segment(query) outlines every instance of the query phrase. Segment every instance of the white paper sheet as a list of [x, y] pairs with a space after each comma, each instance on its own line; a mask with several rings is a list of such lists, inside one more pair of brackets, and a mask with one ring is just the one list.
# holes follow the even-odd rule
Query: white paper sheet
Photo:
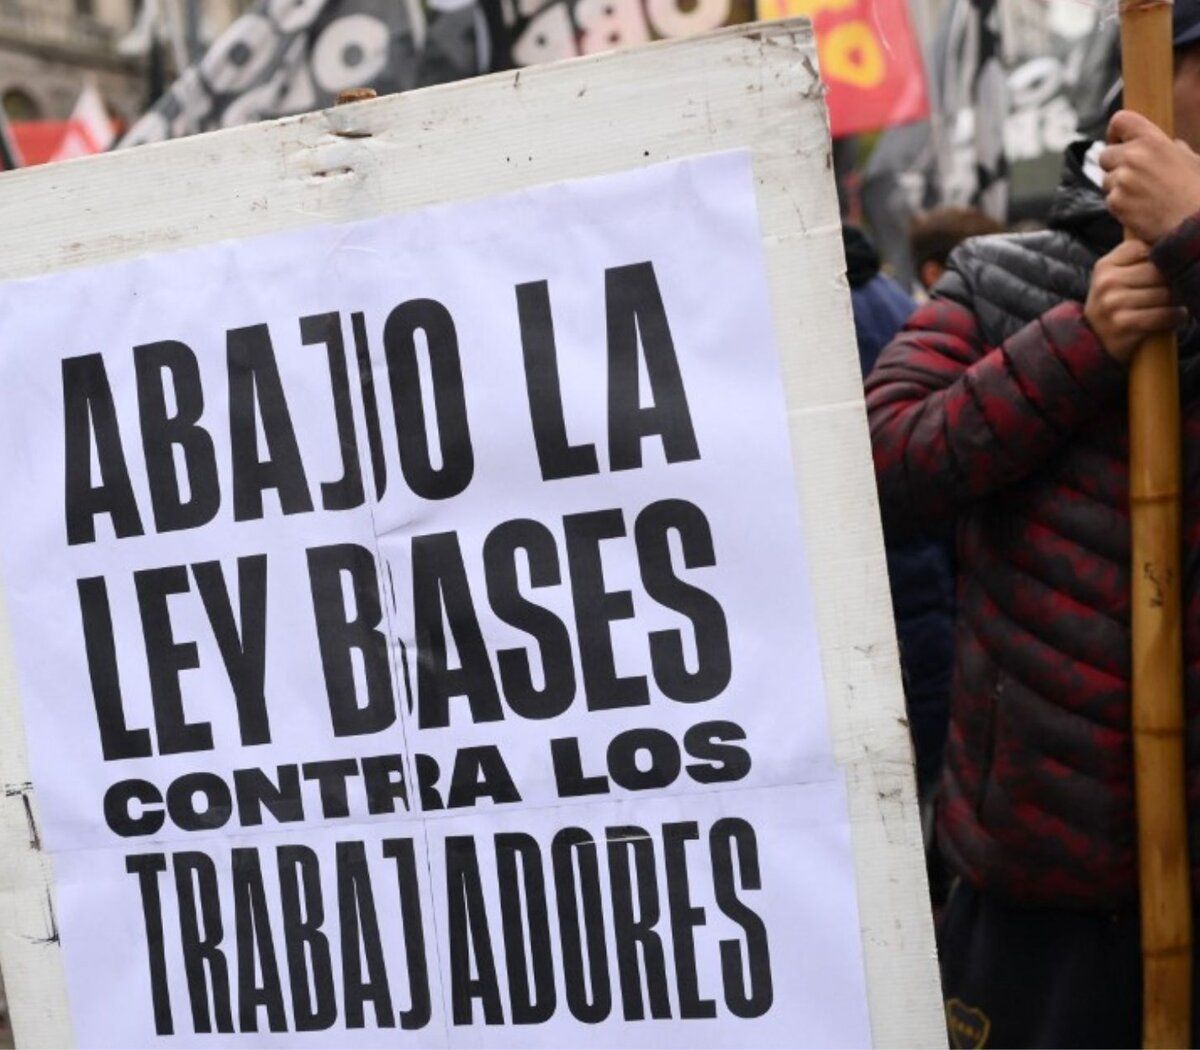
[[[0, 416], [0, 532], [34, 786], [58, 881], [58, 910], [76, 1031], [84, 1045], [573, 1045], [859, 1045], [869, 1040], [845, 798], [832, 761], [811, 598], [747, 154], [722, 154], [467, 204], [214, 246], [0, 286], [0, 384], [21, 392], [21, 409]], [[640, 1021], [618, 977], [610, 868], [612, 828], [641, 828], [654, 853], [670, 1016]], [[544, 862], [551, 926], [545, 950], [554, 956], [556, 1003], [537, 1023], [514, 1024], [494, 836], [528, 834]], [[556, 834], [582, 827], [595, 848], [611, 1004], [584, 1021], [571, 1009], [551, 858]], [[309, 912], [282, 903], [277, 847], [309, 846], [318, 858], [338, 1014], [299, 1034], [283, 927], [301, 928]], [[467, 1015], [455, 1017], [454, 996], [479, 977], [474, 939], [468, 978], [451, 967], [446, 840], [474, 837], [502, 1020], [485, 1024], [486, 980]], [[361, 1024], [348, 1014], [338, 918], [359, 848], [368, 861], [389, 992], [368, 999]], [[243, 916], [234, 900], [231, 849], [257, 850], [284, 1002], [283, 1030], [272, 1034], [263, 956], [240, 979], [238, 937], [251, 944], [253, 879], [243, 878]], [[186, 889], [191, 852], [212, 863], [223, 938], [212, 950], [193, 945], [190, 984], [179, 912], [207, 891]], [[430, 1008], [412, 1010], [398, 887], [419, 899]], [[145, 902], [159, 885], [171, 1033], [156, 1032]], [[770, 1002], [738, 1008], [733, 962], [750, 952], [757, 920], [769, 945]], [[231, 1032], [206, 1035], [222, 1011], [189, 999], [229, 981]], [[723, 891], [714, 885], [713, 826], [728, 837], [741, 823]], [[416, 884], [397, 882], [401, 861], [380, 853], [385, 840], [411, 842]], [[688, 930], [694, 932], [698, 997], [714, 1006], [686, 1007]], [[109, 710], [108, 751], [104, 758], [99, 709]], [[256, 817], [252, 794], [279, 794]], [[386, 1026], [408, 1009], [413, 1029]], [[216, 939], [201, 917], [194, 939]]]

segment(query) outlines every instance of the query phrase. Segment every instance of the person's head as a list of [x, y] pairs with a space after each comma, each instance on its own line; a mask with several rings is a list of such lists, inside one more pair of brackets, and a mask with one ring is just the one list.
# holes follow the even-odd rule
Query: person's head
[[[1175, 77], [1172, 86], [1175, 114], [1175, 137], [1183, 139], [1194, 152], [1200, 152], [1200, 0], [1175, 0], [1171, 7], [1171, 44], [1175, 51]], [[1104, 125], [1124, 104], [1124, 92], [1121, 77], [1109, 90], [1103, 103]], [[1080, 129], [1088, 133], [1097, 133], [1103, 138], [1102, 126], [1086, 125]]]
[[[1172, 7], [1172, 32], [1174, 55], [1173, 104], [1176, 136], [1186, 142], [1193, 151], [1200, 152], [1200, 0], [1174, 0]], [[1108, 93], [1104, 106], [1106, 114], [1109, 118], [1124, 105], [1122, 83], [1119, 78]]]
[[910, 227], [910, 242], [915, 270], [923, 286], [930, 290], [945, 270], [947, 257], [958, 244], [970, 237], [1002, 232], [1004, 226], [975, 208], [945, 206], [932, 209], [916, 217]]

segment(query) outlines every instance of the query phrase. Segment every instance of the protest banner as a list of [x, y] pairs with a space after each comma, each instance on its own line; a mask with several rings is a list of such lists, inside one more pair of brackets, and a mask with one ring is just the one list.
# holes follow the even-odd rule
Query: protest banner
[[14, 248], [0, 263], [0, 382], [11, 403], [0, 419], [0, 552], [4, 602], [0, 665], [0, 955], [21, 1045], [663, 1046], [933, 1045], [944, 1039], [914, 789], [821, 97], [808, 23], [784, 22], [493, 77], [4, 177], [0, 221]]
[[693, 0], [688, 5], [671, 0], [416, 0], [403, 3], [375, 0], [258, 0], [217, 39], [199, 63], [187, 69], [121, 140], [124, 147], [308, 111], [332, 103], [341, 91], [368, 86], [382, 95], [452, 81], [495, 71], [534, 65], [662, 40], [689, 36], [754, 19], [754, 0]]

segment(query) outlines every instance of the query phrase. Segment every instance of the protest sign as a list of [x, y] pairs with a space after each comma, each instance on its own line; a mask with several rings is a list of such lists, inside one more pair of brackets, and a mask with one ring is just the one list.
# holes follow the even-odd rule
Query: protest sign
[[[807, 26], [782, 24], [358, 106], [63, 167], [53, 186], [30, 173], [9, 178], [31, 231], [53, 194], [80, 220], [99, 180], [119, 213], [37, 233], [1, 274], [0, 378], [14, 401], [0, 423], [0, 535], [8, 645], [1, 697], [0, 946], [20, 1040], [88, 1045], [662, 1045], [853, 1045], [934, 1040], [941, 1028], [907, 752], [823, 125]], [[606, 149], [562, 148], [578, 128], [607, 129]], [[613, 126], [649, 76], [658, 84], [628, 127]], [[186, 195], [164, 193], [188, 171]]]

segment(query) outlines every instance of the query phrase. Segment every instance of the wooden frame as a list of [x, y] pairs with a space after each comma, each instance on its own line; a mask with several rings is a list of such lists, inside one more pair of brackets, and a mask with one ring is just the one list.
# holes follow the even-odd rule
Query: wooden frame
[[[809, 24], [798, 20], [726, 30], [705, 37], [515, 72], [0, 177], [0, 279], [26, 276], [228, 239], [502, 193], [535, 184], [608, 173], [693, 154], [747, 147], [752, 152], [776, 333], [782, 350], [792, 443], [814, 577], [824, 677], [837, 759], [847, 773], [872, 1031], [876, 1045], [946, 1045], [906, 721], [848, 291], [842, 275], [821, 287], [798, 287], [797, 259], [816, 252], [832, 276], [845, 270], [832, 172], [823, 193], [797, 193], [792, 181], [801, 164], [832, 166], [830, 140]], [[0, 607], [0, 959], [20, 1046], [73, 1044], [54, 920], [51, 860], [39, 850], [36, 788], [30, 787], [9, 633]]]

